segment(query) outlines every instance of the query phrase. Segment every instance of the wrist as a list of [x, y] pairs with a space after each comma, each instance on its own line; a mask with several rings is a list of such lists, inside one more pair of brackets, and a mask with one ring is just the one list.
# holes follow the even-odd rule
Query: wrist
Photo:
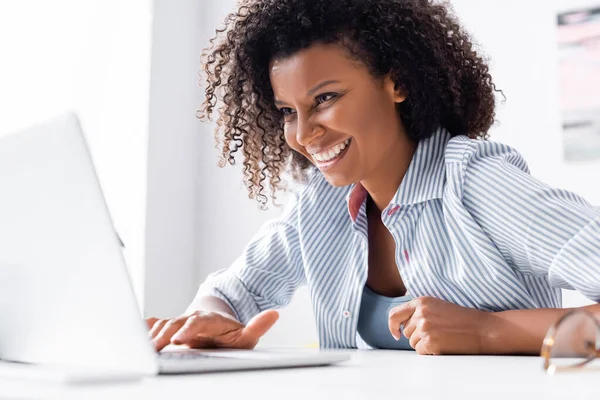
[[216, 312], [225, 315], [234, 320], [239, 322], [235, 312], [226, 302], [217, 297], [213, 296], [203, 296], [195, 298], [193, 302], [188, 308], [185, 314], [189, 314], [197, 312], [206, 312], [204, 313]]
[[539, 354], [546, 333], [551, 324], [560, 318], [569, 309], [525, 309], [523, 310], [511, 310], [496, 312], [487, 312], [480, 333], [481, 340], [480, 344], [482, 354], [527, 354], [532, 355]]
[[478, 354], [495, 354], [493, 350], [496, 339], [495, 326], [496, 325], [495, 316], [493, 312], [481, 311], [481, 321], [479, 325], [478, 338]]

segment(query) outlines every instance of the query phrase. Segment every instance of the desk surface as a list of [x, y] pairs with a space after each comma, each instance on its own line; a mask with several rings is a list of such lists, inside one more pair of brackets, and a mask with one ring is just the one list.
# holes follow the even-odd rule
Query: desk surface
[[376, 350], [378, 351], [351, 351], [353, 359], [335, 366], [273, 370], [201, 374], [178, 376], [161, 376], [130, 383], [71, 386], [49, 383], [0, 379], [0, 399], [30, 399], [35, 398], [86, 399], [159, 399], [163, 400], [190, 399], [289, 399], [384, 399], [445, 399], [452, 398], [486, 400], [491, 398], [516, 399], [600, 399], [600, 362], [591, 363], [587, 369], [577, 372], [548, 375], [542, 368], [540, 357], [474, 356], [420, 356], [413, 352]]

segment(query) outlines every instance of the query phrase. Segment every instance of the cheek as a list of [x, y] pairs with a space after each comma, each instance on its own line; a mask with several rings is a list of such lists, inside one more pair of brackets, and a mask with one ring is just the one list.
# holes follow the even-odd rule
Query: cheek
[[389, 116], [387, 111], [385, 108], [387, 104], [383, 104], [377, 96], [371, 96], [367, 101], [361, 102], [354, 113], [355, 125], [365, 132], [376, 134], [384, 130], [389, 129]]
[[332, 127], [335, 127], [335, 129], [353, 136], [359, 138], [366, 136], [374, 130], [374, 126], [377, 122], [378, 117], [378, 108], [369, 94], [354, 97], [343, 103], [343, 106], [333, 108], [328, 112], [327, 119]]
[[[337, 104], [322, 110], [316, 116], [314, 122], [322, 127], [326, 140], [332, 141], [346, 135], [354, 137], [361, 126], [356, 124], [358, 121], [356, 113], [359, 111], [349, 102], [341, 104]], [[332, 137], [327, 138], [328, 135]]]

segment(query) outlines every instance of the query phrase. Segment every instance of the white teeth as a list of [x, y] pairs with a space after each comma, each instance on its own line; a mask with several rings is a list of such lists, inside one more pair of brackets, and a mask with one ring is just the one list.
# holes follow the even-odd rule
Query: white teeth
[[350, 142], [350, 138], [345, 141], [337, 145], [326, 151], [320, 153], [316, 153], [312, 155], [317, 161], [324, 162], [329, 161], [333, 159], [339, 155], [348, 145]]

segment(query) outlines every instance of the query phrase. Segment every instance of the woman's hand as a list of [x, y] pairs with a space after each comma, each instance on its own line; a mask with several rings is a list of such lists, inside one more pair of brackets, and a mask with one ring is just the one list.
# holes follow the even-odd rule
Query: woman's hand
[[154, 347], [159, 351], [169, 344], [185, 345], [191, 348], [224, 348], [253, 349], [261, 338], [274, 324], [277, 320], [279, 315], [276, 310], [267, 310], [257, 315], [245, 326], [238, 321], [232, 316], [223, 312], [212, 312], [196, 311], [190, 314], [170, 319], [147, 318], [146, 319]]
[[488, 313], [474, 309], [462, 307], [433, 297], [420, 297], [392, 309], [389, 315], [389, 330], [395, 338], [399, 339], [401, 334], [400, 325], [404, 326], [402, 333], [408, 338], [411, 346], [420, 354], [438, 355], [443, 354], [482, 354], [482, 343]]

